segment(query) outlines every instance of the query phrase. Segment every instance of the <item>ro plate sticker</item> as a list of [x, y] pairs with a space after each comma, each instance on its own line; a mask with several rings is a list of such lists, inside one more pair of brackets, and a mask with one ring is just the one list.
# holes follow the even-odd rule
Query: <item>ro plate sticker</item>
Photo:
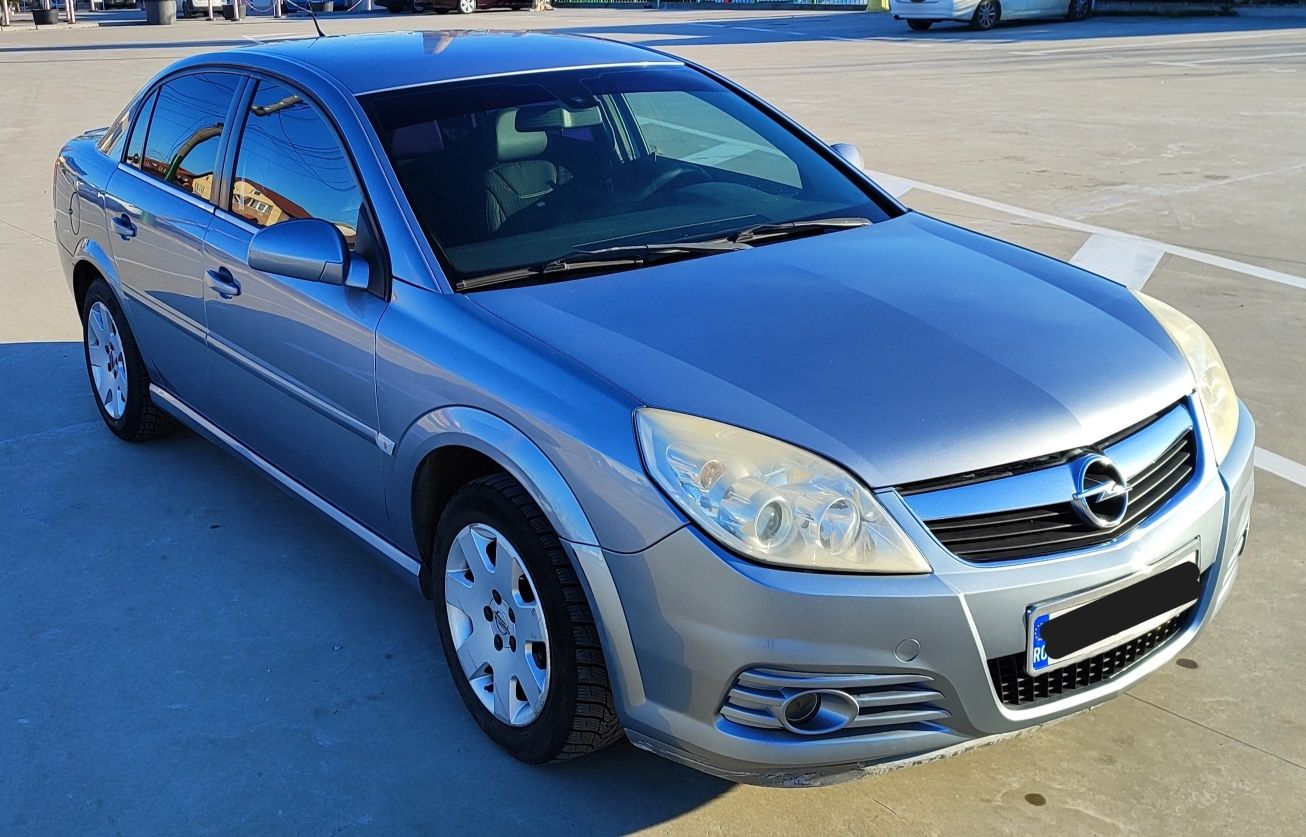
[[1048, 666], [1049, 660], [1042, 634], [1042, 628], [1050, 620], [1050, 615], [1045, 614], [1038, 617], [1033, 623], [1031, 645], [1031, 657], [1033, 669], [1040, 670]]

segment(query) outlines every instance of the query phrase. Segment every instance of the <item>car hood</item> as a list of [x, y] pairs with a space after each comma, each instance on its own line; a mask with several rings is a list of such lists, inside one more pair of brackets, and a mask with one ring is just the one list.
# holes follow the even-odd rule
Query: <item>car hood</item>
[[477, 304], [577, 360], [648, 405], [703, 416], [760, 432], [818, 452], [859, 474], [873, 488], [953, 475], [1089, 445], [1171, 404], [1192, 389], [1192, 373], [1173, 343], [1142, 305], [1123, 287], [1064, 263], [913, 213], [871, 226], [609, 275], [471, 294]]

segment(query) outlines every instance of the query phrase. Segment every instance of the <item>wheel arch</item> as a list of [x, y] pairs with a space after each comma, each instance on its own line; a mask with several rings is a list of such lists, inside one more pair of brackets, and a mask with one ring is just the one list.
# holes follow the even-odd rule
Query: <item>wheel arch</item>
[[73, 255], [72, 280], [72, 289], [79, 316], [81, 312], [87, 291], [95, 279], [101, 278], [106, 281], [117, 298], [120, 306], [126, 311], [122, 296], [120, 280], [111, 258], [99, 242], [89, 238], [82, 241]]
[[536, 502], [558, 534], [575, 567], [602, 638], [619, 714], [624, 715], [626, 705], [643, 703], [644, 695], [627, 621], [604, 553], [580, 502], [557, 467], [544, 452], [518, 428], [491, 412], [468, 406], [447, 406], [426, 414], [409, 428], [394, 450], [395, 480], [391, 487], [393, 523], [397, 535], [410, 535], [421, 565], [419, 579], [423, 593], [430, 598], [431, 540], [441, 511], [457, 489], [471, 479], [501, 471], [515, 478]]

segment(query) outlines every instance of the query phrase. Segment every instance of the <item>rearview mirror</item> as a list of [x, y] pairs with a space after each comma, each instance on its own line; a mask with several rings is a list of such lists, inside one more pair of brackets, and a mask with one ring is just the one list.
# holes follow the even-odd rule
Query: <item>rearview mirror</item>
[[865, 163], [862, 155], [855, 145], [843, 142], [831, 144], [831, 149], [841, 158], [859, 170], [865, 169]]
[[349, 263], [349, 251], [343, 235], [335, 225], [320, 219], [297, 219], [279, 223], [261, 230], [251, 239], [247, 263], [252, 269], [297, 279], [335, 285], [345, 285]]

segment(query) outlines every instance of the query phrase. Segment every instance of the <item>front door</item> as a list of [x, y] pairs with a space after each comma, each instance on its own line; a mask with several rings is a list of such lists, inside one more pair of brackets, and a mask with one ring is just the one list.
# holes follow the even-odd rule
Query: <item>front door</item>
[[202, 411], [233, 437], [317, 494], [371, 529], [383, 532], [387, 519], [382, 482], [384, 454], [378, 445], [374, 363], [375, 330], [387, 303], [372, 290], [309, 282], [254, 270], [246, 263], [250, 240], [261, 229], [289, 219], [321, 218], [338, 226], [358, 258], [375, 263], [380, 254], [370, 237], [357, 234], [365, 203], [352, 164], [334, 129], [308, 97], [277, 82], [263, 80], [254, 89], [237, 149], [227, 211], [219, 209], [207, 234], [204, 257], [205, 297], [211, 376]]

